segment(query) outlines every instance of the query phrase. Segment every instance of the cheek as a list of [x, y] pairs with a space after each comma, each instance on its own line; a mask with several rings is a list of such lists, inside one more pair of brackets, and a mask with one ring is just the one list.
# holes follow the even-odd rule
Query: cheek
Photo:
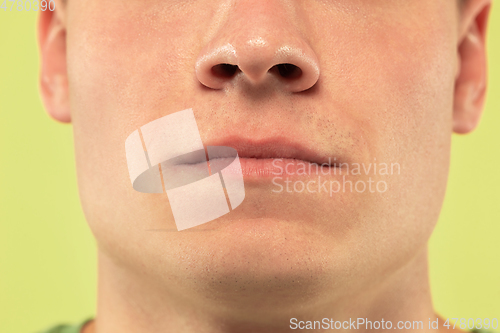
[[[167, 203], [159, 202], [157, 198], [148, 201], [147, 205], [161, 205], [161, 209], [156, 208], [148, 210], [139, 208], [141, 199], [149, 196], [134, 195], [129, 181], [124, 144], [126, 137], [139, 126], [159, 117], [165, 113], [165, 105], [177, 111], [176, 101], [181, 100], [192, 79], [186, 73], [194, 73], [191, 64], [194, 56], [193, 47], [196, 43], [196, 34], [190, 33], [183, 18], [184, 12], [180, 11], [177, 16], [165, 14], [155, 8], [145, 10], [146, 6], [138, 1], [131, 1], [124, 7], [125, 3], [110, 0], [105, 7], [96, 1], [74, 1], [71, 13], [79, 13], [74, 18], [70, 17], [68, 31], [68, 69], [73, 128], [74, 128], [76, 159], [80, 194], [83, 208], [92, 229], [99, 228], [100, 236], [109, 235], [110, 240], [122, 238], [110, 236], [120, 232], [113, 223], [117, 221], [164, 221], [170, 211]], [[131, 212], [146, 212], [152, 214], [150, 218], [143, 216], [125, 216]], [[110, 207], [114, 207], [114, 216], [110, 217]], [[124, 210], [126, 206], [135, 208]], [[102, 221], [107, 215], [108, 221]]]
[[[396, 249], [412, 249], [426, 241], [438, 217], [445, 191], [448, 172], [452, 119], [456, 50], [455, 22], [451, 15], [438, 16], [442, 11], [427, 3], [417, 16], [422, 20], [404, 21], [409, 16], [382, 13], [356, 12], [347, 23], [340, 19], [329, 19], [340, 23], [328, 25], [328, 32], [322, 26], [316, 26], [317, 31], [324, 31], [317, 40], [316, 49], [321, 56], [323, 86], [325, 99], [331, 100], [331, 110], [346, 113], [360, 125], [371, 153], [371, 162], [384, 163], [399, 163], [402, 173], [386, 178], [389, 190], [377, 198], [371, 217], [377, 217], [378, 225], [399, 246], [391, 243], [386, 252], [392, 252]], [[362, 20], [373, 15], [377, 16], [370, 20]], [[326, 16], [317, 20], [325, 23]]]
[[388, 204], [386, 211], [393, 227], [396, 222], [401, 228], [401, 240], [408, 239], [407, 234], [411, 231], [415, 240], [426, 241], [437, 221], [445, 193], [448, 173], [453, 103], [455, 59], [452, 25], [437, 18], [427, 25], [425, 21], [410, 27], [389, 25], [374, 32], [371, 46], [374, 50], [371, 65], [372, 81], [366, 85], [370, 95], [378, 96], [372, 105], [379, 106], [373, 109], [373, 118], [380, 156], [400, 164], [402, 168], [401, 175], [393, 179], [391, 199]]
[[378, 135], [384, 150], [379, 154], [391, 156], [404, 163], [407, 174], [400, 181], [402, 190], [411, 188], [413, 193], [408, 199], [408, 206], [416, 207], [414, 200], [422, 200], [421, 204], [429, 205], [434, 208], [435, 221], [446, 185], [449, 161], [450, 142], [452, 130], [452, 120], [456, 48], [454, 41], [453, 22], [447, 22], [445, 18], [431, 17], [409, 26], [392, 24], [375, 32], [373, 46], [377, 51], [373, 64], [373, 79], [368, 89], [379, 94], [380, 113], [375, 115]]
[[[83, 8], [73, 8], [73, 12], [82, 11], [71, 23], [68, 39], [69, 71], [71, 82], [79, 92], [74, 104], [97, 104], [104, 108], [108, 106], [136, 113], [151, 101], [158, 101], [167, 97], [171, 99], [175, 96], [182, 96], [182, 83], [193, 70], [193, 59], [196, 54], [193, 49], [193, 45], [197, 45], [197, 36], [193, 29], [191, 20], [186, 20], [186, 13], [179, 11], [169, 13], [167, 8], [132, 0], [125, 7], [126, 1], [111, 1], [102, 9], [100, 2], [92, 1], [87, 3], [75, 2]], [[94, 22], [89, 27], [88, 22]]]

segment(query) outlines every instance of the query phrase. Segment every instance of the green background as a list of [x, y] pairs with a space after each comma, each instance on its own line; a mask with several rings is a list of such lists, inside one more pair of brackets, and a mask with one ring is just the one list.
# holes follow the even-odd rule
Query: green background
[[[77, 322], [95, 314], [96, 292], [96, 253], [95, 242], [83, 216], [78, 197], [71, 125], [57, 123], [46, 115], [38, 94], [39, 63], [36, 36], [36, 14], [32, 12], [0, 11], [0, 333], [34, 332], [60, 322]], [[439, 223], [430, 243], [430, 265], [431, 285], [436, 309], [443, 317], [474, 318], [500, 318], [500, 136], [500, 41], [500, 7], [494, 7], [488, 36], [489, 66], [489, 90], [485, 113], [478, 129], [468, 136], [453, 136], [452, 161], [448, 189]]]

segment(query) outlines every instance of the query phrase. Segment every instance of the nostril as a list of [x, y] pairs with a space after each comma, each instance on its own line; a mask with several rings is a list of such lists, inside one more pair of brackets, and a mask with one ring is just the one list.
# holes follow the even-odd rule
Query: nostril
[[225, 45], [218, 41], [212, 41], [204, 47], [197, 59], [194, 68], [199, 83], [211, 89], [220, 90], [241, 85], [274, 87], [292, 93], [304, 91], [315, 85], [319, 78], [319, 63], [315, 53], [304, 41], [296, 41], [296, 45], [286, 45], [280, 40], [275, 44], [264, 40], [264, 44], [260, 39], [256, 45], [253, 40], [246, 41], [242, 40], [233, 41], [234, 46], [228, 41]]
[[236, 72], [238, 68], [238, 66], [225, 63], [224, 63], [213, 66], [211, 69], [213, 75], [220, 78], [231, 78]]
[[302, 71], [299, 67], [289, 63], [284, 63], [282, 64], [278, 64], [277, 67], [280, 74], [283, 78], [292, 79], [298, 78], [302, 75]]

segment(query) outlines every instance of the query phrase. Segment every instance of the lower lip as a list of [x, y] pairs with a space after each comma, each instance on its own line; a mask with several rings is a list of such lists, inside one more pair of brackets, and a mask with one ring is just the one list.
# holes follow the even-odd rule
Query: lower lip
[[[308, 178], [331, 175], [341, 175], [342, 171], [340, 168], [326, 164], [321, 165], [302, 160], [294, 159], [268, 158], [251, 158], [239, 157], [241, 172], [245, 181], [255, 181], [264, 180], [266, 181], [277, 178], [286, 179]], [[187, 164], [182, 164], [170, 166], [170, 174], [188, 175], [191, 179], [198, 180], [202, 178], [207, 170], [207, 165], [204, 161], [203, 163]], [[226, 167], [223, 168], [225, 175], [240, 175], [240, 170], [236, 165], [232, 164], [234, 158], [223, 158], [218, 161], [218, 166], [222, 165]], [[213, 168], [217, 163], [210, 167], [210, 173], [214, 172]]]
[[287, 178], [306, 177], [331, 174], [334, 168], [326, 164], [322, 166], [317, 164], [295, 159], [253, 158], [243, 158], [239, 158], [243, 176], [244, 176], [245, 180], [256, 179], [267, 179], [277, 177]]

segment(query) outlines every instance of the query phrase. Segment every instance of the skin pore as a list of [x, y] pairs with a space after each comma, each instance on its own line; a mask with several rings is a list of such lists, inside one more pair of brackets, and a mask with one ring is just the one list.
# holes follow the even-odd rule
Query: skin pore
[[[87, 220], [98, 244], [98, 299], [96, 320], [85, 327], [84, 332], [189, 332], [209, 333], [290, 332], [290, 317], [304, 320], [367, 318], [372, 320], [411, 321], [435, 319], [429, 287], [427, 268], [427, 242], [438, 219], [446, 187], [452, 133], [468, 133], [477, 126], [483, 108], [486, 86], [485, 34], [491, 0], [471, 0], [461, 3], [445, 0], [201, 0], [185, 1], [163, 0], [73, 0], [57, 3], [55, 12], [41, 12], [38, 35], [41, 58], [40, 89], [46, 110], [56, 121], [72, 122], [80, 199]], [[155, 119], [192, 107], [204, 144], [215, 143], [223, 136], [255, 140], [284, 138], [349, 163], [398, 163], [402, 171], [392, 175], [370, 174], [371, 179], [387, 183], [387, 192], [351, 191], [335, 193], [274, 193], [271, 181], [245, 179], [245, 200], [238, 208], [216, 220], [181, 232], [176, 230], [167, 196], [135, 192], [130, 184], [124, 150], [124, 139], [135, 129]], [[303, 76], [285, 80], [273, 66], [288, 62], [302, 69]], [[211, 69], [222, 62], [239, 66], [236, 75], [217, 76]], [[367, 180], [368, 174], [346, 176], [353, 182]], [[232, 57], [223, 51], [228, 44], [235, 50]]]

